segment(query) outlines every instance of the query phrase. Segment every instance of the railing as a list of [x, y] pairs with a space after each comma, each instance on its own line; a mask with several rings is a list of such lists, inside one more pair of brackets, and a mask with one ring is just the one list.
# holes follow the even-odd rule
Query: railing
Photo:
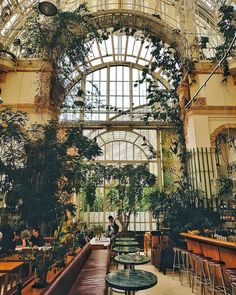
[[204, 147], [206, 148], [200, 147], [202, 148], [194, 148], [189, 150], [188, 167], [188, 172], [191, 183], [192, 190], [199, 190], [199, 196], [202, 201], [204, 206], [211, 206], [215, 207], [217, 206], [216, 202], [218, 197], [216, 188], [215, 184], [215, 180], [217, 176], [216, 157], [214, 149]]

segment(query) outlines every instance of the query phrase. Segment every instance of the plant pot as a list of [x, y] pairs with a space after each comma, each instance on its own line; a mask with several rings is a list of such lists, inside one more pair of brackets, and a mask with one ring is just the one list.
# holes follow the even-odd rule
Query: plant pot
[[33, 287], [31, 288], [39, 288], [37, 289], [45, 288], [48, 284], [48, 282], [44, 281], [46, 282], [37, 282], [31, 286]]
[[34, 283], [32, 286], [32, 288], [44, 288], [48, 285], [47, 278], [47, 274], [48, 272], [43, 273], [42, 275], [42, 272], [40, 276], [37, 275], [37, 270], [35, 270], [35, 274]]

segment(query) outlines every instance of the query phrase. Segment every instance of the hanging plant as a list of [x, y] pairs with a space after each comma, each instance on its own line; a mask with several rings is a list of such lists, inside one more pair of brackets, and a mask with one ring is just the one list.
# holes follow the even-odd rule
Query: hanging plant
[[[138, 84], [146, 82], [148, 83], [147, 92], [147, 104], [152, 107], [152, 112], [148, 112], [142, 119], [147, 123], [151, 118], [165, 122], [171, 122], [175, 124], [178, 136], [179, 148], [178, 156], [181, 164], [181, 170], [183, 178], [187, 179], [187, 152], [185, 140], [183, 122], [181, 119], [181, 111], [179, 105], [179, 100], [177, 92], [177, 88], [181, 80], [182, 75], [181, 70], [185, 69], [186, 73], [192, 70], [193, 64], [181, 59], [178, 53], [175, 49], [174, 44], [170, 45], [165, 44], [160, 38], [152, 35], [144, 36], [150, 40], [151, 53], [155, 60], [155, 61], [150, 64], [145, 66], [142, 72], [142, 79], [136, 82], [134, 86], [138, 87]], [[149, 79], [159, 68], [163, 69], [163, 75], [170, 85], [170, 89], [161, 89], [153, 79]], [[157, 102], [161, 107], [156, 111], [155, 105]]]
[[231, 178], [223, 176], [222, 176], [218, 179], [219, 185], [219, 196], [227, 196], [232, 195], [233, 191], [233, 180]]
[[[235, 35], [235, 10], [233, 6], [231, 6], [223, 5], [219, 10], [219, 14], [220, 20], [218, 24], [219, 29], [223, 36], [224, 40], [224, 42], [220, 45], [216, 47], [215, 57], [213, 58], [213, 62], [221, 60], [225, 55], [225, 54], [230, 47]], [[222, 71], [223, 76], [226, 77], [229, 75], [228, 62], [226, 57], [222, 63], [221, 65]]]
[[79, 65], [83, 70], [87, 70], [87, 65], [86, 58], [90, 50], [92, 42], [96, 40], [99, 42], [103, 39], [98, 32], [98, 30], [92, 15], [88, 10], [86, 4], [81, 4], [78, 8], [73, 11], [58, 11], [57, 15], [51, 18], [42, 16], [36, 7], [33, 15], [27, 19], [24, 29], [20, 37], [22, 52], [25, 57], [34, 57], [36, 54], [53, 61], [56, 74], [63, 86], [65, 86], [65, 81], [75, 70]]

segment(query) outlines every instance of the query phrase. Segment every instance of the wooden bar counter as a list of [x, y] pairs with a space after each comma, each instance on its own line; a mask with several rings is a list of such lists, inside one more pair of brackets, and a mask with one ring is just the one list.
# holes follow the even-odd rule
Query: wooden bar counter
[[[185, 237], [187, 241], [187, 246], [189, 251], [190, 250], [194, 252], [192, 253], [200, 253], [207, 257], [209, 257], [213, 260], [223, 261], [225, 264], [224, 270], [227, 268], [236, 268], [236, 242], [232, 242], [214, 239], [214, 238], [205, 237], [197, 235], [194, 235], [186, 233], [181, 233], [181, 236]], [[227, 276], [225, 276], [226, 278], [227, 280]]]

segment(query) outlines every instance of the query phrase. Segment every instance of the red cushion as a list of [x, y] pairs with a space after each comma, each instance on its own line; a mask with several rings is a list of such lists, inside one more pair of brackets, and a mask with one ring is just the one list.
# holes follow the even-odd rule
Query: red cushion
[[103, 295], [106, 289], [106, 285], [105, 278], [107, 273], [107, 269], [98, 269], [94, 268], [93, 270], [89, 269], [90, 270], [82, 270], [76, 279], [68, 295], [73, 295], [78, 294], [83, 295], [87, 294], [90, 295], [94, 294], [99, 295]]

